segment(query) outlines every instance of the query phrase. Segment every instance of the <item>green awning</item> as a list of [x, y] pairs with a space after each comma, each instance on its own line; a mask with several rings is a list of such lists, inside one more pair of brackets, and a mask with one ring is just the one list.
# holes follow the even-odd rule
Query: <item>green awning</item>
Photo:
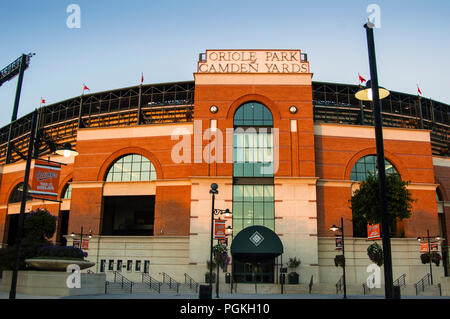
[[250, 226], [239, 232], [232, 242], [231, 247], [231, 252], [233, 259], [244, 262], [259, 262], [272, 259], [282, 254], [283, 252], [283, 245], [280, 239], [273, 231], [266, 227], [262, 226]]

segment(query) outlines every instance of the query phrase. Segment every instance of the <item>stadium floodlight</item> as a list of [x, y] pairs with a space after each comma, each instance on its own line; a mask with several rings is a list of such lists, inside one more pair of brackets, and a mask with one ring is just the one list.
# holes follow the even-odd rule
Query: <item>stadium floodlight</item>
[[30, 60], [31, 57], [35, 55], [35, 53], [30, 53], [26, 55], [25, 54], [18, 58], [13, 62], [4, 68], [0, 71], [0, 86], [4, 83], [14, 78], [15, 76], [20, 74], [23, 58], [26, 62], [22, 65], [24, 70], [28, 68]]

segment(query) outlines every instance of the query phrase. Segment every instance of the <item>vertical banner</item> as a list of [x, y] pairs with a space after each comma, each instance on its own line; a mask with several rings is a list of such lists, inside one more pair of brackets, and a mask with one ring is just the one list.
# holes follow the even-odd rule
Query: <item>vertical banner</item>
[[368, 224], [367, 227], [367, 232], [368, 236], [367, 239], [370, 240], [376, 240], [381, 238], [380, 233], [380, 224], [376, 224], [372, 225]]
[[214, 233], [214, 237], [217, 239], [224, 239], [226, 238], [225, 220], [220, 220], [220, 219], [218, 220], [214, 220], [214, 226], [215, 224]]
[[[81, 249], [84, 250], [88, 250], [89, 248], [89, 240], [84, 240], [83, 238], [82, 245]], [[80, 248], [80, 240], [78, 239], [79, 240], [74, 240], [73, 243], [73, 247], [78, 248]]]
[[425, 253], [429, 252], [428, 243], [429, 242], [420, 242], [420, 252]]
[[336, 242], [336, 246], [335, 250], [342, 250], [343, 248], [342, 241], [342, 237], [337, 237], [335, 238]]
[[30, 193], [33, 197], [36, 197], [42, 199], [54, 200], [55, 201], [57, 200], [58, 192], [59, 181], [61, 166], [59, 163], [55, 163], [36, 159], [33, 172], [33, 178]]
[[431, 252], [439, 252], [438, 242], [432, 242], [431, 245]]

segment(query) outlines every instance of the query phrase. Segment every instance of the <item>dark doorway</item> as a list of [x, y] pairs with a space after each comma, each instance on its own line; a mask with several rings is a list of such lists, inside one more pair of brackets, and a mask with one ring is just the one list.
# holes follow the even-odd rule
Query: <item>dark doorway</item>
[[19, 217], [19, 214], [9, 214], [7, 215], [8, 235], [7, 242], [8, 246], [12, 246], [16, 244], [17, 238], [17, 233]]
[[57, 243], [62, 246], [66, 246], [67, 242], [66, 237], [65, 239], [64, 235], [68, 235], [69, 215], [70, 211], [60, 211], [59, 220], [59, 228], [58, 232]]
[[241, 262], [237, 261], [233, 263], [233, 281], [240, 283], [274, 283], [274, 260], [269, 261], [261, 262]]
[[125, 236], [153, 236], [155, 201], [155, 196], [115, 196], [113, 197], [104, 197], [104, 207], [102, 229], [102, 235]]

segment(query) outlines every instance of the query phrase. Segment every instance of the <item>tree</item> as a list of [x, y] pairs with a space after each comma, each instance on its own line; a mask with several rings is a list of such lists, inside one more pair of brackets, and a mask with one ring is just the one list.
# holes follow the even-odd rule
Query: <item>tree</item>
[[[53, 216], [45, 209], [38, 208], [36, 211], [33, 211], [25, 217], [24, 224], [24, 235], [21, 244], [21, 250], [19, 264], [19, 269], [26, 269], [25, 259], [36, 257], [38, 256], [42, 247], [50, 244], [49, 240], [54, 234], [56, 230], [56, 224], [57, 218]], [[6, 248], [0, 249], [0, 270], [5, 269], [12, 269], [14, 264], [16, 253], [16, 246], [12, 246]]]
[[[361, 229], [365, 228], [368, 223], [373, 224], [380, 223], [381, 219], [379, 189], [379, 182], [378, 175], [369, 174], [368, 178], [360, 184], [360, 188], [354, 194], [351, 199], [351, 206], [352, 210], [354, 227]], [[390, 222], [410, 218], [413, 204], [416, 200], [412, 199], [411, 194], [407, 188], [408, 182], [403, 181], [398, 173], [386, 174], [386, 189], [388, 205], [388, 214]]]

